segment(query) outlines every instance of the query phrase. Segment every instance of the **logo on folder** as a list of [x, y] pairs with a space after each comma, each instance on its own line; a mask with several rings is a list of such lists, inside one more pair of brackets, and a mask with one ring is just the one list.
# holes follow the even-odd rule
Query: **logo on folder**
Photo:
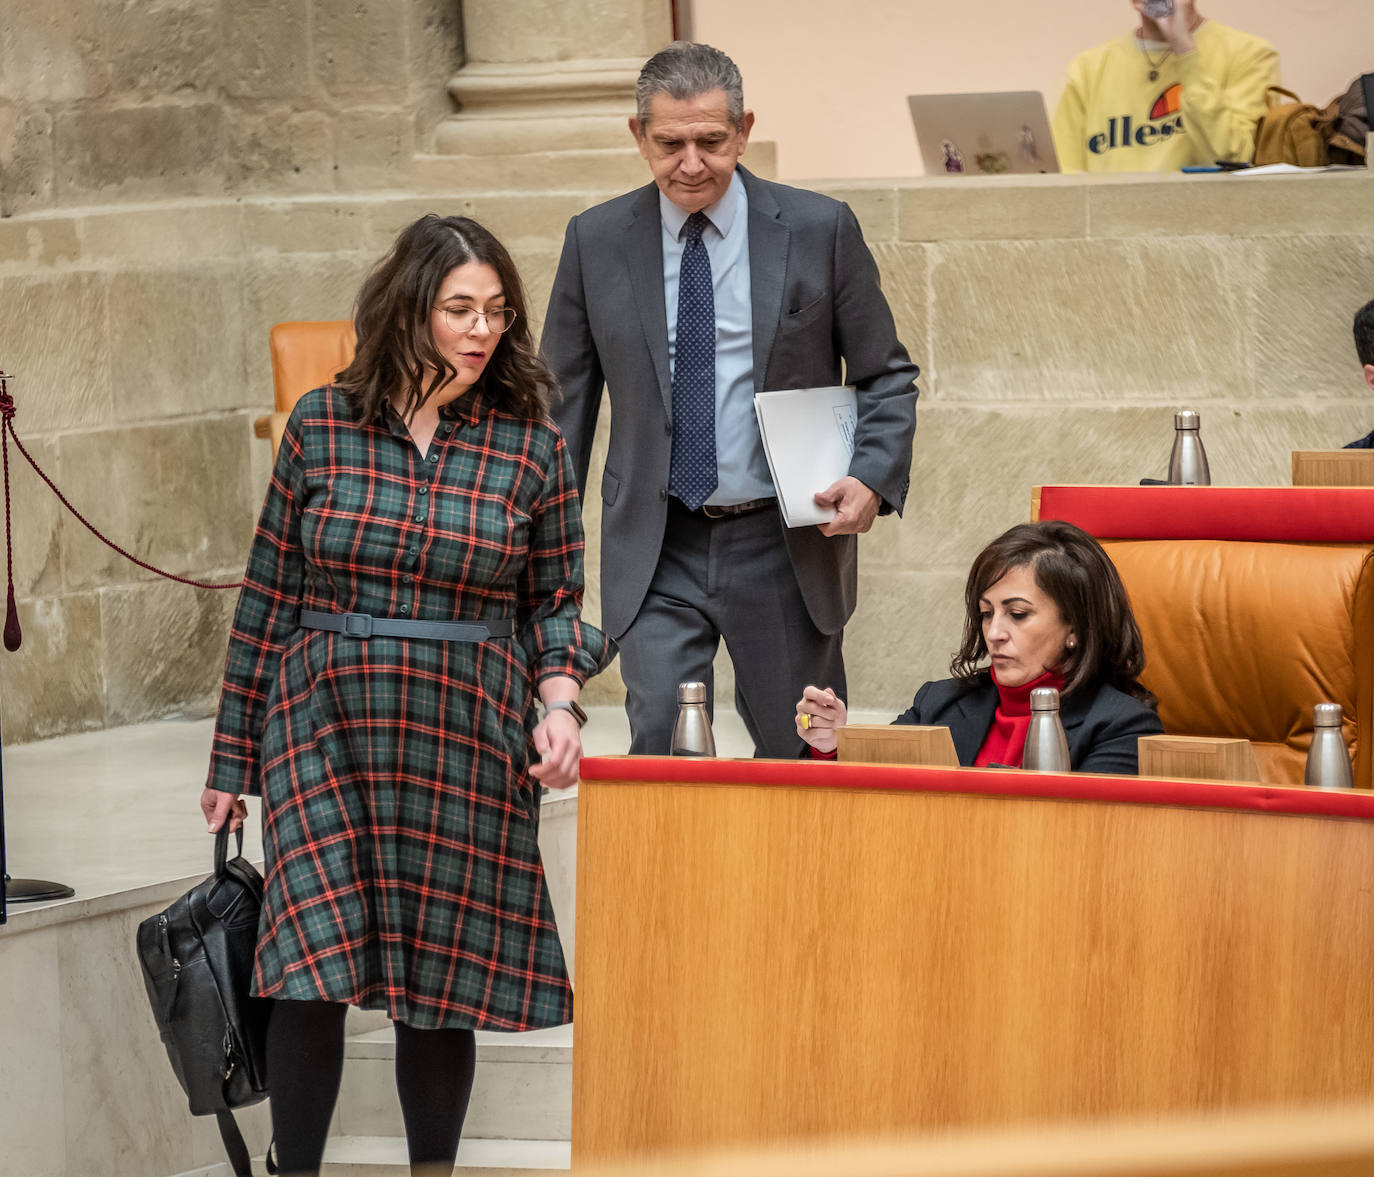
[[1101, 155], [1118, 148], [1135, 147], [1153, 147], [1177, 134], [1185, 133], [1180, 112], [1182, 89], [1181, 83], [1174, 83], [1161, 92], [1151, 105], [1147, 120], [1137, 125], [1131, 115], [1108, 118], [1106, 130], [1091, 135], [1087, 142], [1088, 150], [1094, 154]]

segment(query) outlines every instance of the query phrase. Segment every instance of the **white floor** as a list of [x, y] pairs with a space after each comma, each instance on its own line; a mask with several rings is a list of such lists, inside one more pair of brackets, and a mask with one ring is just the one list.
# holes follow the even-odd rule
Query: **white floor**
[[[212, 720], [169, 720], [78, 734], [3, 749], [4, 814], [8, 871], [14, 878], [36, 878], [63, 882], [75, 888], [77, 903], [208, 872], [212, 848], [197, 804], [204, 781], [213, 726]], [[628, 747], [628, 726], [621, 708], [593, 708], [583, 737], [586, 755], [620, 754]], [[735, 712], [721, 712], [714, 723], [718, 750], [721, 756], [752, 756], [752, 744]], [[252, 798], [244, 852], [253, 860], [261, 859], [260, 831]], [[10, 917], [53, 904], [12, 904]]]

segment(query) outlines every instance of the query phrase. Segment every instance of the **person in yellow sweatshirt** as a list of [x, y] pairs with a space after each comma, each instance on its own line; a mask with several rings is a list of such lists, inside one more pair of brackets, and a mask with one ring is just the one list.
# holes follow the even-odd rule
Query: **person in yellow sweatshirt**
[[1195, 0], [1174, 0], [1170, 13], [1152, 18], [1145, 11], [1155, 7], [1146, 0], [1132, 0], [1139, 17], [1138, 29], [1077, 56], [1069, 66], [1067, 85], [1053, 119], [1053, 136], [1063, 172], [1156, 172], [1223, 161], [1247, 162], [1253, 157], [1256, 123], [1264, 110], [1267, 90], [1279, 81], [1277, 51], [1263, 39], [1208, 20], [1197, 11]]

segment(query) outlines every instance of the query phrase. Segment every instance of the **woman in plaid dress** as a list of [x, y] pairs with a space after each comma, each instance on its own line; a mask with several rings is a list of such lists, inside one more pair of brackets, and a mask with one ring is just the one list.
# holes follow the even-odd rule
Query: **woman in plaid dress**
[[574, 785], [580, 753], [578, 687], [607, 660], [607, 639], [581, 620], [582, 548], [579, 499], [568, 453], [545, 411], [552, 382], [532, 345], [520, 279], [506, 250], [475, 221], [430, 215], [408, 227], [366, 281], [356, 302], [356, 357], [333, 385], [306, 394], [289, 418], [254, 541], [233, 626], [203, 808], [211, 831], [243, 821], [242, 794], [263, 796], [266, 893], [256, 962], [255, 993], [275, 999], [267, 1043], [273, 1125], [283, 1173], [317, 1172], [342, 1072], [344, 1015], [347, 1005], [386, 1010], [396, 1025], [397, 1079], [414, 1173], [451, 1172], [472, 1080], [475, 1029], [524, 1030], [570, 1021], [571, 993], [536, 843], [540, 788]]

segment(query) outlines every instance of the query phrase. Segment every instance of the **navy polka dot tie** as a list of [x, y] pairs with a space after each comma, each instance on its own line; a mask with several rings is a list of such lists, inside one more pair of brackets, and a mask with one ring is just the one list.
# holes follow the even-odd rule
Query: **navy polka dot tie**
[[673, 429], [670, 471], [670, 492], [692, 510], [698, 510], [718, 485], [715, 427], [715, 312], [710, 261], [701, 235], [708, 220], [703, 212], [695, 212], [687, 218], [680, 275], [672, 392]]

